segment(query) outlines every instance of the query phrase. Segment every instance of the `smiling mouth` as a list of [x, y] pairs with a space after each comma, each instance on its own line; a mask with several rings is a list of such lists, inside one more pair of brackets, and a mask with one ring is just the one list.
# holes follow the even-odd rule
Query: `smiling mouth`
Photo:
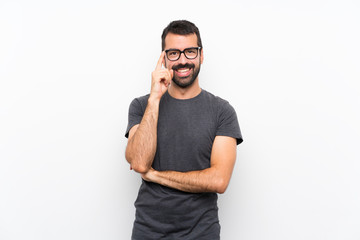
[[190, 69], [188, 68], [184, 68], [176, 70], [181, 73], [184, 72], [190, 71]]
[[181, 68], [179, 69], [178, 69], [175, 71], [177, 76], [181, 77], [185, 77], [189, 76], [191, 72], [191, 68]]

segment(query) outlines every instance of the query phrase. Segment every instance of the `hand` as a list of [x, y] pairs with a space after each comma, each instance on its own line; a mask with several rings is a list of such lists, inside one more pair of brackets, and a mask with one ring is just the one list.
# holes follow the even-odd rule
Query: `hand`
[[170, 84], [173, 77], [173, 70], [163, 69], [162, 68], [162, 64], [164, 64], [165, 58], [165, 52], [163, 51], [159, 59], [155, 69], [152, 73], [152, 82], [151, 87], [150, 98], [153, 98], [157, 100], [160, 100], [163, 94], [167, 91], [168, 87]]

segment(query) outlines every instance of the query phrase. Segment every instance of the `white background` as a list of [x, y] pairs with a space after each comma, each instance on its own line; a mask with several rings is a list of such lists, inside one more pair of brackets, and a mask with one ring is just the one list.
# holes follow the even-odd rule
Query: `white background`
[[163, 29], [171, 20], [188, 19], [199, 27], [202, 37], [205, 57], [200, 76], [201, 87], [230, 101], [237, 112], [245, 142], [238, 147], [238, 157], [230, 185], [226, 193], [219, 196], [220, 217], [222, 228], [222, 239], [267, 240], [310, 239], [323, 240], [360, 240], [360, 156], [358, 147], [360, 135], [360, 57], [360, 2], [355, 0], [313, 1], [187, 1], [110, 1], [104, 0], [26, 1], [0, 0], [0, 240], [23, 239], [88, 239], [130, 239], [135, 210], [133, 205], [140, 181], [140, 176], [131, 171], [124, 158], [128, 106], [132, 99], [149, 92], [151, 75], [160, 54], [160, 37]]

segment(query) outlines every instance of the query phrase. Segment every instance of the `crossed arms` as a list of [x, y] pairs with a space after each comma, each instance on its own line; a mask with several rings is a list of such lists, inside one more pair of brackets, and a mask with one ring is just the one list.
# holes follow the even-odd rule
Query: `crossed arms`
[[130, 129], [126, 151], [126, 158], [130, 165], [131, 169], [141, 174], [144, 180], [154, 182], [169, 187], [188, 192], [209, 192], [224, 193], [229, 183], [235, 162], [236, 158], [236, 139], [231, 137], [221, 136], [216, 136], [213, 144], [210, 161], [210, 167], [206, 169], [186, 172], [168, 171], [155, 171], [151, 166], [156, 152], [157, 136], [157, 127], [159, 102], [149, 98], [147, 107], [141, 122]]

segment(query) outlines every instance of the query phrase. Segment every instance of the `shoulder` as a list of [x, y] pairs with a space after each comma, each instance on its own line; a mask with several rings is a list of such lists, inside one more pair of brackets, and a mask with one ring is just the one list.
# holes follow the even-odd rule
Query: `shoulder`
[[205, 90], [203, 90], [203, 92], [205, 100], [213, 106], [214, 110], [217, 110], [217, 112], [221, 112], [225, 110], [235, 111], [228, 101], [207, 91]]
[[237, 122], [237, 115], [235, 110], [231, 104], [226, 100], [209, 92], [205, 91], [204, 92], [204, 93], [206, 100], [210, 106], [211, 106], [212, 110], [215, 114], [214, 116], [216, 117], [218, 125], [221, 125], [222, 123], [229, 122]]
[[141, 104], [146, 104], [150, 95], [148, 94], [141, 96], [133, 99], [133, 101], [135, 101]]
[[136, 108], [140, 110], [145, 111], [147, 105], [148, 97], [149, 99], [149, 94], [145, 95], [144, 95], [133, 99], [130, 105], [130, 108]]
[[214, 95], [208, 92], [205, 92], [206, 97], [210, 103], [212, 107], [216, 113], [217, 128], [216, 135], [219, 136], [227, 136], [235, 138], [237, 140], [237, 144], [239, 144], [243, 141], [235, 109], [232, 107], [228, 101], [224, 99]]

